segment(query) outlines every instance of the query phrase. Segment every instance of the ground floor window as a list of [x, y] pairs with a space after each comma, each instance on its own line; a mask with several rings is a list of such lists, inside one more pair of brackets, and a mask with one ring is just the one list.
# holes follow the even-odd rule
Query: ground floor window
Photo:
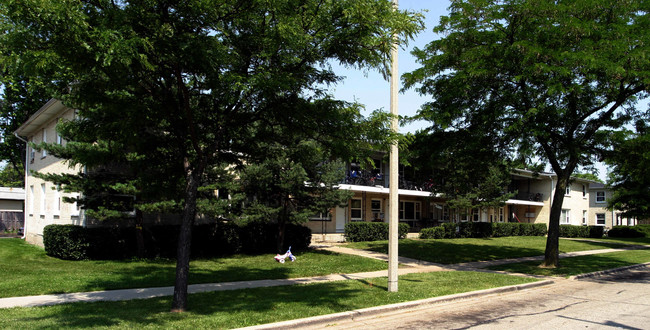
[[361, 199], [352, 199], [350, 203], [350, 212], [351, 220], [362, 220], [362, 204]]
[[404, 202], [400, 202], [399, 211], [399, 220], [417, 220], [421, 219], [421, 206], [420, 202], [402, 201]]
[[329, 212], [320, 212], [322, 213], [317, 213], [313, 215], [308, 219], [311, 221], [330, 221], [332, 220], [331, 213]]
[[596, 225], [605, 225], [606, 221], [606, 217], [604, 213], [599, 213], [597, 214], [596, 215]]
[[499, 210], [499, 222], [504, 222], [504, 215], [505, 211], [503, 207], [500, 207]]
[[570, 224], [570, 210], [568, 209], [563, 209], [561, 215], [560, 220], [560, 224]]
[[480, 220], [479, 214], [479, 210], [478, 208], [474, 208], [470, 211], [472, 211], [472, 221], [477, 222]]
[[585, 225], [587, 225], [587, 211], [585, 210], [583, 210], [582, 224]]

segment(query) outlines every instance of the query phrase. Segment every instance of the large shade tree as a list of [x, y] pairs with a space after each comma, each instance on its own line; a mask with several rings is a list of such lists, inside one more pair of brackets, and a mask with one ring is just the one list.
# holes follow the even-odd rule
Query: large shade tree
[[[648, 110], [635, 108], [636, 101], [647, 96], [650, 82], [650, 64], [648, 60], [650, 41], [649, 1], [591, 0], [563, 0], [559, 1], [525, 0], [494, 1], [478, 0], [458, 0], [451, 3], [449, 16], [443, 16], [434, 31], [442, 36], [414, 53], [422, 67], [404, 76], [407, 87], [416, 87], [420, 93], [433, 98], [420, 109], [419, 116], [431, 120], [437, 125], [472, 128], [515, 146], [513, 158], [524, 158], [532, 154], [548, 162], [557, 176], [550, 214], [548, 236], [543, 266], [558, 266], [559, 221], [565, 189], [576, 167], [589, 165], [600, 155], [608, 140], [608, 131], [616, 129], [627, 122], [633, 114]], [[485, 125], [472, 125], [479, 122]]]
[[[132, 1], [56, 1], [6, 0], [0, 6], [3, 50], [2, 63], [19, 63], [11, 68], [31, 78], [63, 81], [69, 88], [57, 95], [67, 106], [78, 109], [82, 124], [102, 132], [100, 146], [112, 146], [112, 140], [127, 147], [128, 157], [151, 167], [171, 159], [170, 178], [180, 177], [182, 218], [177, 257], [177, 270], [172, 311], [186, 310], [191, 230], [196, 214], [199, 190], [213, 166], [226, 163], [239, 153], [246, 152], [256, 125], [294, 123], [311, 112], [311, 101], [294, 107], [295, 100], [316, 100], [323, 97], [325, 88], [339, 79], [327, 63], [337, 61], [349, 66], [385, 69], [394, 34], [403, 42], [421, 28], [420, 16], [402, 11], [395, 11], [391, 3], [384, 0], [361, 0], [291, 1], [287, 0], [165, 1], [142, 0]], [[140, 148], [143, 144], [131, 141], [155, 141], [155, 148]], [[54, 75], [42, 75], [43, 70], [53, 68], [57, 68]], [[326, 109], [333, 114], [340, 112], [342, 107], [333, 106]]]
[[630, 132], [618, 136], [614, 143], [613, 150], [606, 157], [606, 163], [612, 167], [608, 180], [608, 184], [611, 188], [613, 193], [611, 197], [607, 202], [610, 209], [622, 211], [622, 216], [643, 219], [650, 219], [650, 172], [648, 168], [650, 161], [650, 131], [646, 120], [639, 120], [636, 126], [636, 132]]

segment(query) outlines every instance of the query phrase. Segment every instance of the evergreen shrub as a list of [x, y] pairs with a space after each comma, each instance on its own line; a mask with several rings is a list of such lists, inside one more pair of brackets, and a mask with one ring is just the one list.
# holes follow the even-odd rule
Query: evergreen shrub
[[[371, 222], [352, 222], [345, 225], [344, 230], [344, 234], [346, 241], [351, 242], [368, 241], [387, 240], [389, 237], [389, 223]], [[409, 225], [401, 222], [398, 226], [398, 234], [399, 238], [405, 238], [409, 229]]]
[[495, 237], [518, 236], [544, 236], [547, 232], [546, 224], [510, 223], [496, 223], [474, 222], [467, 222], [465, 223], [445, 223], [439, 226], [422, 229], [419, 237], [422, 239], [460, 238], [482, 238]]
[[647, 234], [638, 226], [615, 226], [607, 232], [608, 237], [617, 238], [630, 238], [647, 237]]

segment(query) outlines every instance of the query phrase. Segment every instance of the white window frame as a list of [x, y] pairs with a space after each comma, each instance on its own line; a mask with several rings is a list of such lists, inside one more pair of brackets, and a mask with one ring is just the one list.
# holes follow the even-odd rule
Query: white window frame
[[45, 215], [46, 201], [46, 185], [47, 184], [43, 183], [41, 185], [41, 189], [40, 208], [40, 215]]
[[327, 211], [329, 212], [323, 212], [317, 213], [313, 215], [308, 219], [311, 221], [330, 221], [331, 223], [332, 219], [331, 212]]
[[[420, 220], [421, 218], [421, 205], [420, 201], [400, 201], [399, 208], [399, 220], [402, 221], [411, 221]], [[415, 218], [406, 218], [406, 212], [405, 208], [406, 203], [413, 204], [413, 217]]]
[[582, 187], [582, 195], [585, 200], [587, 197], [587, 192], [586, 185], [583, 184]]
[[[606, 201], [606, 194], [604, 190], [600, 190], [595, 192], [596, 193], [595, 197], [596, 196], [595, 202], [598, 203], [605, 203]], [[602, 196], [598, 196], [601, 194], [602, 192]]]
[[565, 196], [570, 196], [571, 192], [571, 184], [567, 184], [566, 188], [565, 189]]
[[55, 187], [54, 192], [54, 200], [53, 215], [58, 216], [60, 215], [61, 207], [61, 195], [59, 190], [58, 187]]
[[[595, 225], [598, 226], [605, 226], [606, 224], [606, 214], [604, 213], [596, 213], [595, 216]], [[599, 216], [602, 216], [602, 223], [599, 223]]]
[[[360, 199], [354, 198], [350, 200], [350, 219], [353, 221], [362, 221], [363, 219], [363, 215], [362, 208], [363, 206], [362, 199]], [[352, 205], [357, 201], [358, 201], [360, 207], [356, 207]], [[360, 212], [358, 217], [353, 216], [355, 212], [356, 211]]]
[[[380, 199], [371, 199], [371, 206], [372, 218], [373, 220], [380, 219], [378, 220], [383, 220], [382, 213], [382, 200]], [[377, 208], [373, 207], [373, 203], [374, 203], [377, 202], [379, 203], [379, 207]]]
[[28, 211], [30, 216], [32, 216], [34, 213], [35, 196], [34, 191], [34, 185], [30, 185], [29, 190], [29, 194]]
[[587, 218], [588, 218], [587, 214], [587, 210], [583, 210], [582, 223], [583, 225], [587, 225], [588, 223]]
[[[47, 143], [47, 133], [46, 128], [43, 128], [42, 131], [42, 141], [43, 143]], [[41, 151], [42, 155], [41, 154], [41, 158], [45, 158], [47, 156], [47, 152], [45, 148], [44, 147]]]
[[567, 224], [565, 225], [571, 224], [570, 213], [570, 209], [562, 209], [562, 212], [560, 218], [560, 224]]

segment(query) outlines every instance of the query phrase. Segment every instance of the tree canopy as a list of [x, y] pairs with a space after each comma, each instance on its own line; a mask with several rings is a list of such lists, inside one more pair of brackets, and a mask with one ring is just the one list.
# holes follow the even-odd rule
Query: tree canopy
[[623, 135], [615, 141], [613, 151], [606, 158], [606, 163], [611, 166], [612, 170], [608, 179], [608, 184], [614, 193], [608, 201], [608, 208], [621, 211], [624, 217], [635, 217], [639, 219], [650, 219], [650, 173], [647, 168], [650, 163], [650, 136], [646, 121], [639, 121], [637, 125], [637, 132]]
[[240, 154], [248, 154], [259, 139], [274, 139], [258, 133], [259, 127], [276, 126], [308, 131], [340, 126], [342, 115], [352, 107], [329, 100], [324, 88], [340, 79], [327, 63], [333, 60], [352, 67], [385, 70], [395, 34], [403, 43], [421, 28], [421, 17], [417, 14], [395, 10], [387, 0], [329, 0], [325, 1], [247, 0], [169, 2], [165, 1], [9, 1], [0, 4], [0, 21], [4, 32], [1, 38], [3, 68], [30, 78], [61, 82], [68, 88], [53, 95], [78, 112], [81, 119], [62, 125], [63, 136], [70, 142], [57, 154], [82, 163], [132, 165], [127, 167], [137, 190], [149, 191], [161, 181], [177, 187], [178, 198], [166, 196], [168, 200], [177, 202], [183, 218], [179, 236], [176, 281], [172, 309], [178, 311], [186, 309], [191, 231], [202, 186], [212, 184], [210, 176], [225, 164], [237, 163]]
[[650, 3], [643, 1], [589, 0], [544, 1], [540, 0], [509, 1], [457, 0], [451, 3], [449, 16], [442, 17], [434, 31], [443, 36], [413, 53], [422, 67], [404, 76], [406, 88], [415, 87], [422, 94], [432, 96], [416, 117], [432, 121], [440, 129], [468, 129], [495, 137], [489, 148], [511, 145], [514, 160], [534, 155], [549, 163], [558, 177], [550, 215], [548, 238], [544, 266], [558, 265], [559, 221], [565, 187], [577, 166], [587, 166], [597, 160], [608, 146], [610, 132], [618, 129], [635, 115], [648, 110], [636, 108], [637, 101], [648, 96], [650, 77], [649, 45], [650, 37], [648, 33]]

